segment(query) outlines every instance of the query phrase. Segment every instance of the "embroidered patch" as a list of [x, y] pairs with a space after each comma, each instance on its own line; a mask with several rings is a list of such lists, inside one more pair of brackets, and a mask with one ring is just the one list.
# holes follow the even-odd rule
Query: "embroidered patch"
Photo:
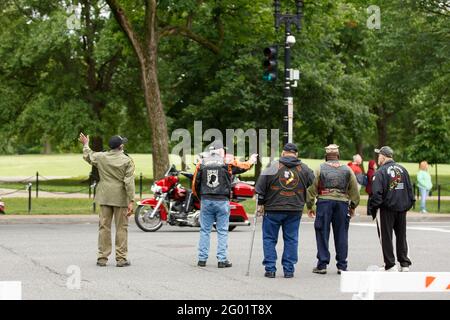
[[218, 170], [207, 170], [207, 185], [211, 188], [216, 188], [219, 184], [218, 174]]

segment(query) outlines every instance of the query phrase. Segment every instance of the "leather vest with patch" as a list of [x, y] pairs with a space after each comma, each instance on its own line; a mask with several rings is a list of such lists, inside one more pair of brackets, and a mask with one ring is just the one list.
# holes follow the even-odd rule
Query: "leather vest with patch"
[[229, 196], [231, 191], [231, 176], [228, 170], [228, 166], [224, 163], [224, 159], [218, 155], [214, 155], [204, 158], [200, 166], [201, 176], [201, 184], [200, 195], [206, 195]]

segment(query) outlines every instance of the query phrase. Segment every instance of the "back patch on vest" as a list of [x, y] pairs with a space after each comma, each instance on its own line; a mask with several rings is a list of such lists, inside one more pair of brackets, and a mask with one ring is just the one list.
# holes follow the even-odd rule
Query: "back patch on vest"
[[286, 168], [279, 176], [279, 182], [283, 189], [292, 190], [296, 188], [298, 186], [299, 182], [299, 178], [298, 173], [295, 169], [290, 169]]
[[216, 188], [219, 184], [219, 176], [218, 171], [217, 169], [213, 170], [208, 169], [207, 172], [207, 185], [211, 188]]
[[399, 190], [403, 190], [404, 188], [404, 184], [402, 181], [402, 176], [403, 170], [399, 167], [394, 165], [387, 168], [387, 172], [390, 178], [389, 185], [389, 190], [393, 190], [394, 189]]

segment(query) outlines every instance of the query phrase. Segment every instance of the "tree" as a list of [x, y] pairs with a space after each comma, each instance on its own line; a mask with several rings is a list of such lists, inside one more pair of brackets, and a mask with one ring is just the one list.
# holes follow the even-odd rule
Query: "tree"
[[[141, 17], [131, 16], [125, 12], [125, 6], [132, 7], [140, 12], [142, 7], [134, 6], [127, 2], [120, 5], [118, 0], [106, 0], [116, 20], [126, 35], [135, 53], [140, 65], [145, 101], [147, 107], [148, 117], [152, 133], [153, 172], [155, 178], [161, 177], [166, 170], [169, 162], [168, 135], [166, 115], [163, 107], [158, 79], [158, 46], [161, 38], [170, 35], [179, 35], [191, 39], [216, 54], [220, 52], [220, 45], [223, 38], [223, 29], [220, 17], [220, 4], [215, 5], [213, 15], [219, 35], [217, 42], [213, 42], [193, 31], [192, 26], [196, 11], [203, 5], [203, 1], [187, 1], [180, 4], [176, 4], [166, 1], [144, 0], [144, 12]], [[134, 20], [142, 22], [140, 26], [133, 24]], [[158, 9], [167, 14], [159, 14]], [[182, 24], [181, 19], [185, 17]]]

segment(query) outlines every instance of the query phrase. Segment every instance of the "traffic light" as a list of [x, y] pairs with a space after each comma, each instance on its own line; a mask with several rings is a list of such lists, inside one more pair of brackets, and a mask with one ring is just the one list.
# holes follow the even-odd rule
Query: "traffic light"
[[264, 70], [263, 79], [265, 81], [271, 82], [276, 80], [277, 76], [277, 59], [278, 47], [277, 45], [273, 45], [264, 49], [264, 55], [265, 57], [263, 61]]

